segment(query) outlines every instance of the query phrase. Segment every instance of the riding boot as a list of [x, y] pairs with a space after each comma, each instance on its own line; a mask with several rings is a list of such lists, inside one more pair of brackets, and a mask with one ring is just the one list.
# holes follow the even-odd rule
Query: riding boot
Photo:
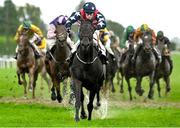
[[136, 61], [137, 56], [140, 51], [142, 45], [138, 44], [140, 45], [137, 45], [137, 47], [134, 52], [134, 54], [131, 60], [132, 63], [135, 64], [135, 59]]
[[158, 63], [157, 62], [158, 66], [161, 62], [161, 55], [160, 54], [154, 46], [153, 48], [153, 52]]
[[37, 59], [39, 58], [43, 55], [39, 55], [41, 54], [36, 50], [35, 46], [31, 44], [31, 46], [34, 52], [36, 60]]
[[100, 50], [98, 51], [98, 55], [103, 65], [104, 64], [108, 64], [109, 62], [108, 63], [108, 59], [105, 55], [104, 56]]

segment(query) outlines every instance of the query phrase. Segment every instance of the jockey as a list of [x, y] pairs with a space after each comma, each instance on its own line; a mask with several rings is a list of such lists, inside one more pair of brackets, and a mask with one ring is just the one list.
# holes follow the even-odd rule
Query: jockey
[[108, 32], [107, 28], [103, 28], [105, 29], [100, 29], [99, 32], [99, 36], [100, 40], [105, 47], [108, 52], [112, 55], [113, 59], [115, 59], [114, 54], [111, 48], [111, 43], [109, 30]]
[[[154, 31], [150, 28], [149, 28], [147, 24], [142, 24], [140, 28], [139, 26], [138, 30], [137, 28], [134, 34], [134, 40], [136, 41], [137, 45], [140, 40], [144, 32], [150, 32], [152, 36], [152, 44], [153, 52], [158, 62], [159, 65], [161, 61], [161, 55], [159, 51], [155, 46], [156, 42], [156, 36]], [[140, 45], [139, 44], [135, 51], [134, 55], [132, 59], [133, 62], [135, 62], [137, 55], [140, 49]]]
[[[57, 17], [55, 19], [49, 23], [47, 35], [48, 40], [47, 45], [47, 56], [50, 61], [52, 59], [51, 54], [53, 54], [55, 49], [54, 45], [55, 47], [56, 37], [55, 39], [56, 33], [56, 31], [55, 33], [56, 29], [56, 25], [65, 25], [68, 18], [67, 16], [61, 15]], [[68, 35], [67, 40], [67, 42], [71, 49], [72, 49], [74, 44], [69, 37]]]
[[[27, 34], [28, 34], [30, 38], [29, 41], [35, 53], [36, 58], [38, 58], [42, 56], [39, 50], [40, 48], [41, 50], [45, 49], [46, 45], [46, 41], [44, 37], [43, 36], [42, 31], [36, 26], [30, 23], [30, 22], [26, 20], [22, 22], [24, 23], [20, 25], [18, 29], [14, 38], [17, 43], [19, 42], [19, 38], [21, 33], [23, 32], [27, 32]], [[17, 59], [18, 47], [17, 45], [16, 50], [16, 56], [13, 58]]]
[[109, 30], [109, 37], [111, 41], [111, 47], [117, 48], [116, 49], [120, 54], [121, 52], [121, 50], [119, 44], [120, 46], [120, 41], [118, 40], [120, 40], [118, 36], [114, 34], [115, 33], [111, 30]]
[[[96, 28], [96, 30], [104, 29], [106, 27], [106, 23], [105, 18], [96, 8], [95, 4], [91, 2], [88, 2], [83, 5], [83, 9], [79, 10], [81, 11], [73, 12], [71, 15], [68, 19], [66, 23], [67, 32], [68, 31], [70, 31], [71, 27], [72, 24], [78, 21], [83, 20], [92, 20], [93, 23], [95, 28]], [[101, 41], [97, 41], [98, 39], [98, 31], [95, 31], [94, 35], [93, 35], [95, 39], [94, 42], [96, 42], [97, 45], [100, 46], [101, 53], [102, 53], [100, 58], [101, 58], [103, 64], [106, 64], [107, 60], [105, 47], [102, 45]], [[71, 54], [69, 59], [71, 64], [71, 62], [79, 44], [79, 43], [80, 42], [76, 43], [73, 49], [71, 50], [72, 54]]]
[[127, 43], [132, 42], [133, 44], [134, 41], [133, 36], [134, 38], [135, 31], [134, 27], [131, 25], [129, 25], [125, 30], [123, 33], [122, 40], [121, 39], [121, 44], [122, 48], [127, 49], [129, 48], [129, 44]]
[[[133, 39], [135, 32], [135, 30], [133, 26], [131, 25], [129, 25], [125, 30], [123, 33], [122, 39], [121, 42], [121, 46], [123, 49], [123, 53], [121, 59], [121, 63], [125, 60], [126, 56], [126, 53], [129, 48], [130, 43], [134, 43], [134, 37]], [[133, 45], [134, 47], [134, 44]]]
[[[166, 48], [170, 49], [170, 47], [171, 43], [169, 39], [165, 36], [164, 35], [163, 31], [159, 31], [158, 30], [156, 39], [156, 43], [157, 45], [160, 40], [160, 42], [164, 42], [164, 44], [168, 47]], [[173, 66], [171, 56], [170, 58], [170, 53], [169, 56], [167, 58], [171, 66], [170, 65], [171, 69], [172, 71]], [[171, 51], [169, 51], [169, 52], [170, 52]]]

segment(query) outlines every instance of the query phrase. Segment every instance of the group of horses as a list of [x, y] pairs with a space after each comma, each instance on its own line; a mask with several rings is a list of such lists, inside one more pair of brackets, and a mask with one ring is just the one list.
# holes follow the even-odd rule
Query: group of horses
[[[93, 102], [96, 95], [97, 101], [96, 105], [100, 107], [100, 90], [108, 87], [112, 87], [112, 91], [115, 91], [113, 80], [115, 76], [118, 71], [121, 73], [122, 77], [121, 87], [123, 87], [123, 78], [124, 76], [128, 84], [128, 88], [131, 101], [132, 99], [131, 89], [130, 82], [130, 78], [135, 77], [137, 81], [136, 92], [140, 95], [142, 95], [144, 91], [141, 87], [142, 76], [149, 76], [150, 80], [150, 88], [148, 97], [151, 98], [153, 97], [153, 88], [155, 81], [159, 84], [159, 80], [162, 76], [164, 78], [167, 84], [167, 92], [170, 91], [169, 79], [170, 71], [170, 66], [165, 57], [164, 56], [162, 62], [157, 68], [157, 62], [151, 48], [150, 43], [150, 38], [148, 34], [143, 37], [143, 42], [141, 50], [137, 57], [135, 64], [132, 64], [131, 59], [134, 49], [130, 46], [126, 54], [126, 57], [122, 64], [120, 63], [121, 55], [116, 49], [117, 48], [112, 48], [115, 54], [116, 61], [113, 59], [112, 55], [107, 52], [107, 55], [109, 62], [106, 66], [106, 74], [104, 74], [103, 65], [100, 59], [99, 54], [97, 50], [97, 45], [93, 41], [93, 33], [96, 31], [91, 21], [87, 20], [88, 21], [82, 21], [79, 31], [79, 35], [80, 43], [74, 56], [70, 66], [67, 60], [71, 52], [67, 42], [66, 41], [68, 34], [64, 25], [56, 25], [56, 36], [55, 51], [51, 54], [52, 60], [47, 59], [46, 55], [40, 58], [36, 59], [32, 47], [30, 46], [29, 39], [28, 35], [23, 33], [21, 34], [18, 45], [19, 47], [17, 59], [17, 67], [18, 83], [24, 85], [24, 91], [25, 97], [27, 94], [26, 88], [27, 84], [25, 77], [25, 73], [28, 73], [29, 79], [29, 88], [32, 88], [33, 92], [33, 98], [35, 98], [35, 93], [36, 81], [40, 72], [43, 74], [48, 73], [50, 77], [52, 82], [51, 93], [51, 99], [56, 100], [61, 103], [62, 99], [60, 87], [60, 83], [70, 76], [71, 80], [71, 88], [75, 96], [75, 120], [78, 121], [80, 120], [79, 115], [79, 111], [81, 107], [81, 118], [84, 119], [88, 117], [88, 120], [91, 120], [92, 111], [94, 107]], [[84, 97], [83, 86], [89, 91], [89, 102], [87, 105], [88, 113], [87, 117], [84, 107]], [[46, 75], [41, 75], [46, 79], [47, 79]], [[48, 79], [47, 81], [49, 86], [50, 86]], [[121, 88], [121, 92], [124, 90]], [[23, 80], [22, 82], [21, 77]]]

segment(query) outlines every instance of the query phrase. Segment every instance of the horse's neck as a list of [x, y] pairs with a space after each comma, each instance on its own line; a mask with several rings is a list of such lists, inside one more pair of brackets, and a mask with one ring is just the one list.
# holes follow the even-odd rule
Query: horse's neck
[[80, 57], [85, 61], [92, 61], [93, 60], [95, 56], [94, 51], [95, 50], [93, 46], [93, 45], [86, 51], [85, 51], [80, 48], [79, 47], [80, 52], [78, 53], [80, 53]]

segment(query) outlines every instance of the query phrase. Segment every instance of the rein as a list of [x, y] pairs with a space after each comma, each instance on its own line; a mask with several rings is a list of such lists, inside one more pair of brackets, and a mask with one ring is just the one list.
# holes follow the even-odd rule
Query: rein
[[89, 64], [93, 64], [96, 60], [98, 57], [97, 56], [91, 61], [89, 62], [83, 61], [78, 55], [76, 51], [76, 56], [81, 63], [88, 65]]

